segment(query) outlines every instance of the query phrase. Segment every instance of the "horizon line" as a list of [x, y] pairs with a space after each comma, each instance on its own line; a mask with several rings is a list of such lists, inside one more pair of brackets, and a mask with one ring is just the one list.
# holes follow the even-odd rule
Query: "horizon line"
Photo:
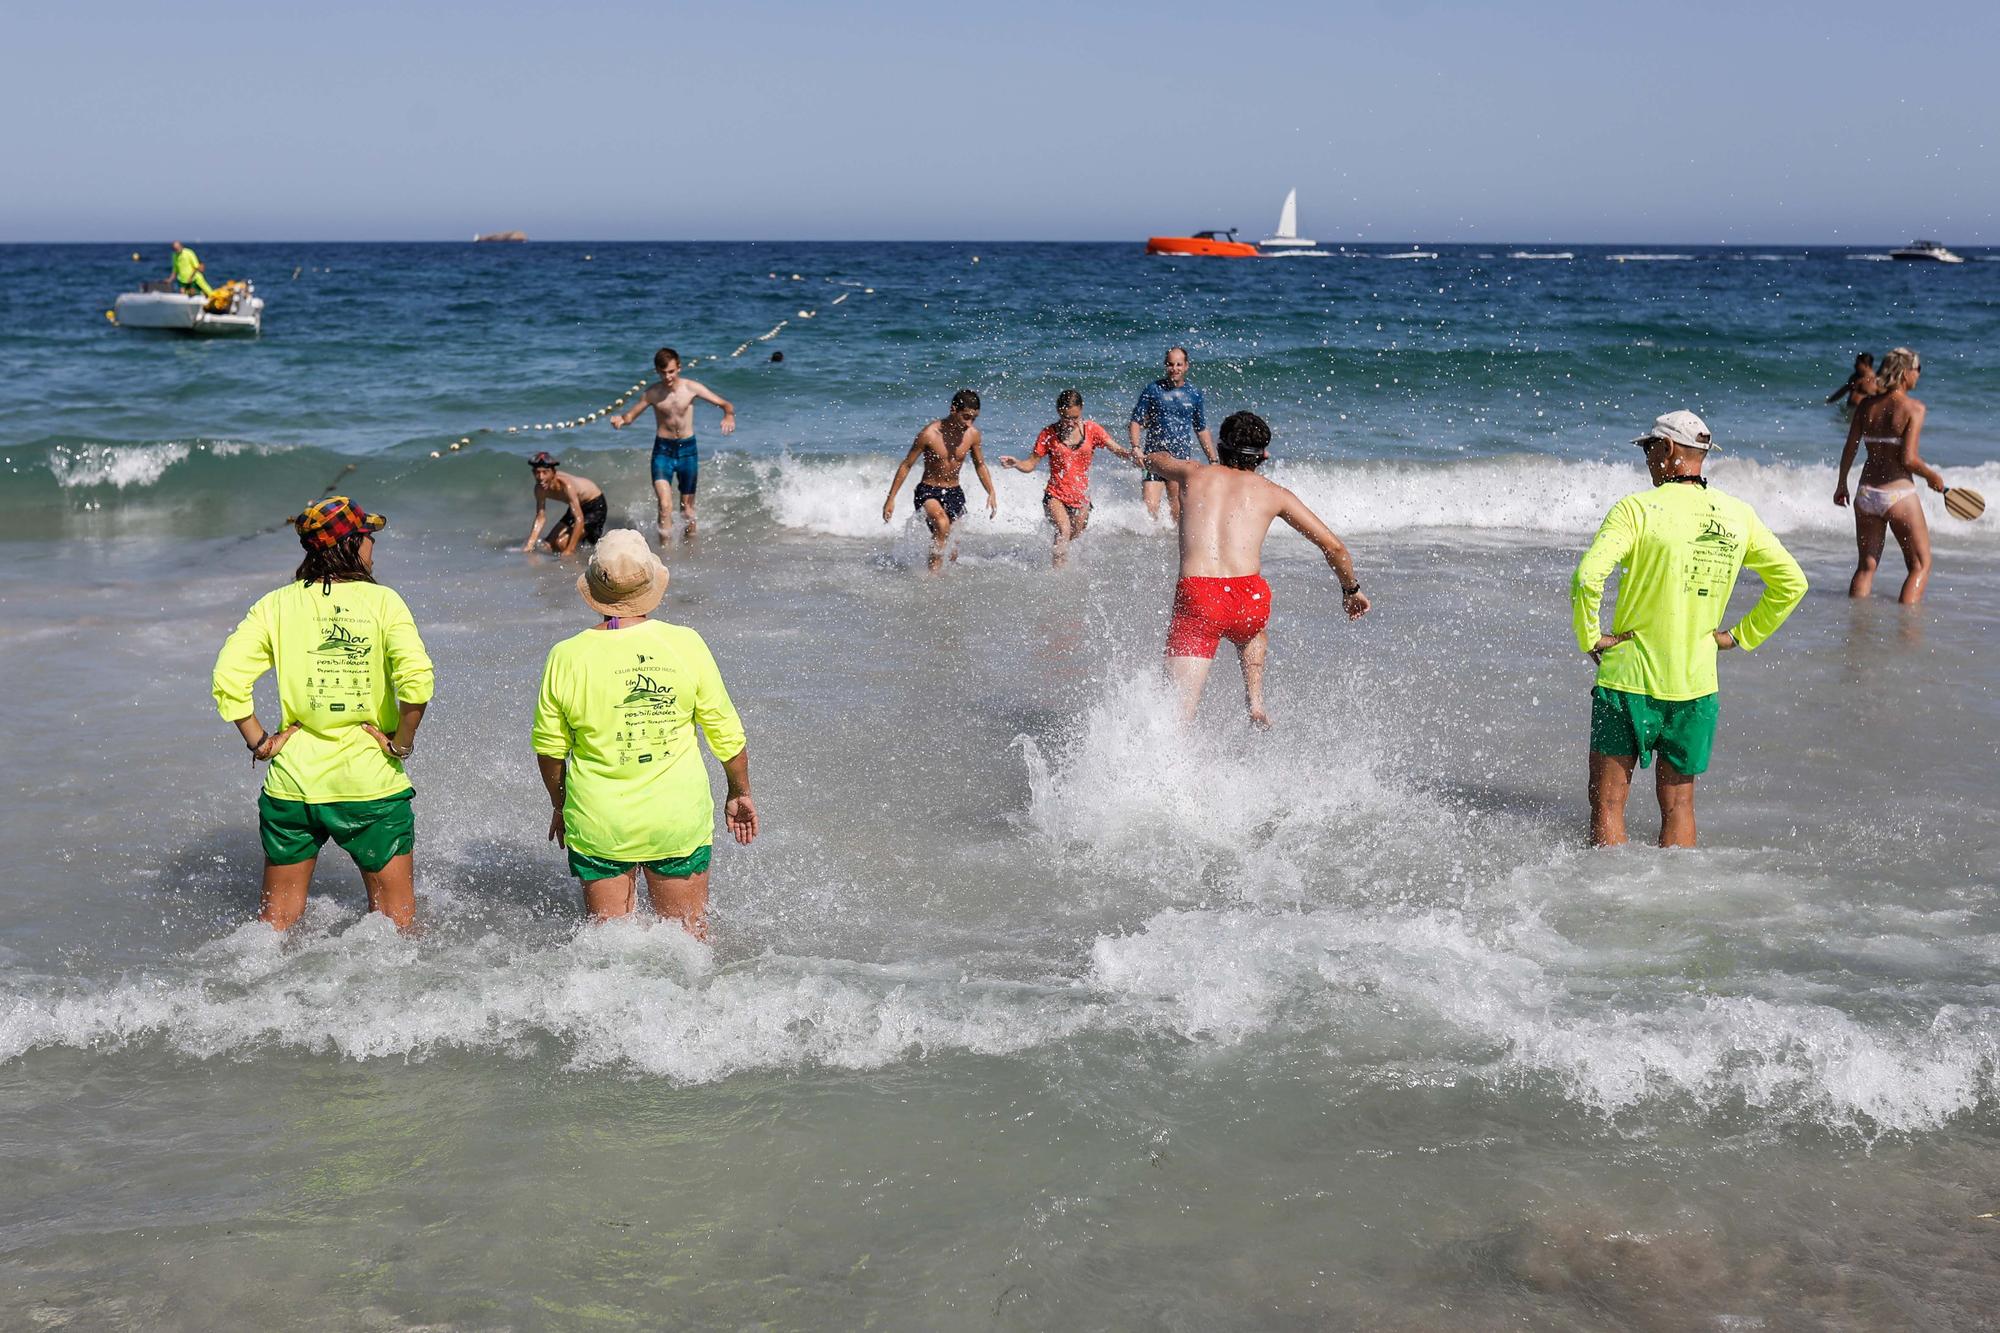
[[[1065, 245], [1144, 246], [1146, 238], [890, 238], [619, 238], [554, 236], [513, 241], [482, 242], [474, 238], [422, 237], [362, 237], [340, 238], [282, 237], [204, 237], [184, 232], [189, 244], [256, 245], [572, 245], [897, 245], [982, 246]], [[1413, 245], [1551, 247], [1652, 247], [1719, 248], [1755, 246], [1782, 249], [1867, 248], [1879, 244], [1874, 241], [1659, 240], [1494, 239], [1484, 240], [1417, 240], [1328, 240], [1313, 243], [1331, 247]], [[160, 245], [162, 240], [135, 240], [129, 237], [94, 240], [56, 239], [0, 240], [0, 246]], [[1951, 243], [1966, 249], [1994, 249], [2000, 242], [1960, 242]], [[1931, 238], [1879, 243], [1884, 248], [1895, 248]]]

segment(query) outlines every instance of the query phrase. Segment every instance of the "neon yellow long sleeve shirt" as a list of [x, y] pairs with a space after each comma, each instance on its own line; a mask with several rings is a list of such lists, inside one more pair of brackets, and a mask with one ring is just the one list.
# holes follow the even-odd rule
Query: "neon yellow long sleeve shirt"
[[254, 684], [267, 671], [276, 671], [281, 707], [280, 728], [296, 723], [300, 727], [270, 764], [263, 790], [273, 798], [311, 803], [382, 799], [412, 787], [402, 767], [361, 726], [367, 722], [392, 735], [398, 724], [397, 702], [428, 703], [434, 691], [434, 669], [406, 604], [394, 590], [370, 582], [306, 583], [294, 581], [260, 599], [226, 640], [214, 667], [212, 692], [221, 718], [233, 722], [252, 714]]
[[628, 863], [685, 857], [713, 841], [714, 801], [694, 733], [697, 725], [717, 758], [726, 762], [745, 748], [744, 730], [711, 653], [694, 629], [651, 620], [619, 630], [586, 630], [556, 644], [548, 655], [533, 721], [532, 742], [537, 755], [567, 759], [564, 823], [569, 847], [589, 855]]
[[1729, 632], [1741, 648], [1754, 651], [1782, 624], [1803, 597], [1808, 584], [1798, 564], [1743, 500], [1688, 483], [1670, 483], [1624, 497], [1613, 506], [1572, 576], [1571, 596], [1575, 636], [1580, 651], [1591, 652], [1602, 634], [1600, 608], [1604, 585], [1615, 567], [1624, 566], [1616, 595], [1611, 633], [1632, 636], [1603, 653], [1596, 678], [1599, 686], [1666, 700], [1689, 700], [1717, 692], [1715, 629], [1720, 627], [1741, 569], [1749, 567], [1766, 585], [1758, 602]]

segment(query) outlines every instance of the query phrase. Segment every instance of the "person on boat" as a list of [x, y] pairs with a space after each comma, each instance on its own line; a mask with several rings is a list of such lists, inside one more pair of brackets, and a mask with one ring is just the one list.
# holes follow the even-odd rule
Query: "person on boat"
[[[320, 848], [329, 836], [352, 857], [360, 871], [370, 907], [406, 930], [414, 923], [412, 786], [404, 769], [434, 687], [434, 669], [408, 607], [396, 592], [374, 581], [375, 536], [387, 522], [342, 495], [318, 501], [292, 520], [306, 555], [290, 582], [260, 599], [224, 643], [213, 670], [212, 691], [220, 716], [236, 727], [254, 763], [270, 762], [258, 803], [260, 834], [265, 857], [259, 918], [283, 932], [302, 915]], [[280, 727], [269, 731], [257, 717], [252, 691], [258, 678], [276, 670]]]
[[1826, 398], [1828, 405], [1842, 400], [1842, 411], [1849, 414], [1864, 398], [1878, 392], [1872, 353], [1862, 352], [1856, 355], [1852, 372], [1845, 383]]
[[[539, 542], [544, 542], [556, 554], [568, 554], [585, 542], [595, 544], [601, 536], [608, 518], [608, 506], [601, 488], [588, 478], [561, 471], [557, 459], [543, 450], [529, 460], [534, 478], [536, 510], [529, 537], [521, 549], [525, 552], [534, 550]], [[567, 505], [567, 511], [544, 539], [542, 533], [546, 520], [546, 505], [552, 498]]]
[[576, 587], [600, 621], [553, 646], [546, 659], [532, 724], [532, 747], [553, 808], [547, 837], [567, 851], [569, 870], [581, 883], [586, 913], [596, 922], [626, 916], [636, 910], [636, 873], [643, 871], [651, 904], [659, 917], [675, 919], [694, 937], [705, 939], [715, 811], [709, 777], [693, 735], [697, 727], [727, 776], [724, 824], [740, 844], [750, 845], [760, 828], [750, 785], [745, 733], [710, 650], [697, 630], [651, 618], [668, 585], [668, 573], [637, 531], [619, 528], [603, 535]]
[[[1727, 649], [1755, 650], [1784, 622], [1807, 592], [1807, 582], [1797, 563], [1746, 502], [1713, 489], [1701, 473], [1713, 443], [1708, 427], [1693, 411], [1666, 412], [1634, 443], [1643, 449], [1652, 487], [1622, 498], [1612, 507], [1573, 574], [1570, 591], [1576, 643], [1597, 665], [1591, 708], [1588, 772], [1591, 842], [1599, 847], [1626, 843], [1625, 809], [1634, 769], [1657, 753], [1656, 789], [1662, 817], [1660, 847], [1695, 846], [1694, 781], [1709, 765], [1719, 713], [1717, 653]], [[1757, 604], [1730, 630], [1719, 628], [1742, 568], [1758, 573], [1765, 586]], [[1600, 623], [1604, 583], [1619, 565], [1625, 569], [1618, 586], [1611, 633]]]
[[172, 255], [172, 280], [177, 283], [183, 295], [191, 295], [197, 290], [204, 296], [213, 295], [213, 289], [205, 277], [205, 267], [192, 249], [175, 240], [170, 243]]
[[1165, 649], [1167, 674], [1178, 691], [1182, 720], [1194, 718], [1220, 640], [1227, 637], [1238, 649], [1251, 724], [1269, 726], [1262, 689], [1268, 642], [1266, 630], [1273, 597], [1261, 573], [1261, 548], [1274, 519], [1282, 519], [1321, 550], [1340, 581], [1343, 607], [1350, 620], [1363, 616], [1372, 604], [1362, 592], [1347, 548], [1329, 527], [1291, 491], [1255, 474], [1268, 455], [1271, 432], [1261, 417], [1248, 411], [1232, 414], [1221, 426], [1221, 466], [1204, 466], [1162, 447], [1144, 459], [1153, 472], [1184, 489], [1182, 503], [1176, 510], [1181, 562]]
[[1946, 488], [1942, 475], [1919, 456], [1919, 440], [1926, 413], [1925, 405], [1908, 394], [1922, 376], [1916, 352], [1900, 346], [1884, 356], [1876, 381], [1877, 392], [1863, 400], [1854, 412], [1840, 460], [1834, 505], [1850, 505], [1847, 477], [1858, 450], [1865, 447], [1867, 456], [1852, 500], [1859, 560], [1849, 586], [1850, 598], [1869, 597], [1887, 532], [1894, 532], [1908, 571], [1898, 598], [1902, 605], [1921, 603], [1932, 567], [1930, 533], [1913, 477], [1922, 477], [1932, 490], [1942, 493]]
[[[1189, 356], [1185, 348], [1177, 346], [1166, 350], [1163, 375], [1143, 390], [1131, 414], [1128, 431], [1132, 452], [1143, 457], [1162, 450], [1178, 460], [1190, 460], [1197, 441], [1211, 464], [1217, 460], [1217, 450], [1205, 423], [1202, 390], [1188, 383]], [[1144, 474], [1141, 493], [1150, 518], [1158, 519], [1162, 492], [1166, 494], [1173, 519], [1177, 522], [1181, 513], [1182, 486], [1149, 469]]]
[[1083, 397], [1076, 388], [1063, 389], [1056, 398], [1057, 420], [1040, 431], [1028, 458], [1001, 457], [1000, 464], [1032, 475], [1040, 458], [1048, 457], [1051, 477], [1043, 494], [1043, 508], [1054, 530], [1052, 565], [1059, 568], [1065, 563], [1071, 542], [1083, 535], [1090, 515], [1089, 472], [1094, 450], [1104, 448], [1129, 461], [1134, 457], [1130, 451], [1115, 444], [1103, 427], [1093, 420], [1083, 420]]
[[737, 425], [733, 405], [695, 380], [682, 378], [679, 354], [671, 347], [661, 347], [654, 355], [654, 366], [660, 377], [628, 412], [609, 417], [613, 429], [622, 429], [650, 406], [656, 415], [656, 433], [651, 461], [651, 473], [658, 506], [657, 535], [663, 545], [669, 540], [674, 494], [677, 489], [687, 539], [696, 535], [695, 498], [699, 469], [697, 440], [694, 429], [694, 404], [700, 400], [721, 408], [720, 432], [727, 436]]
[[[997, 495], [981, 449], [981, 434], [974, 424], [982, 410], [979, 395], [971, 388], [960, 389], [951, 399], [949, 414], [924, 426], [896, 471], [883, 507], [883, 523], [892, 523], [896, 494], [920, 458], [923, 465], [922, 477], [914, 492], [914, 508], [925, 520], [933, 539], [927, 567], [933, 575], [941, 570], [954, 526], [965, 510], [965, 494], [959, 479], [963, 465], [969, 457], [988, 498], [989, 517], [997, 515]], [[950, 558], [957, 559], [955, 546]]]

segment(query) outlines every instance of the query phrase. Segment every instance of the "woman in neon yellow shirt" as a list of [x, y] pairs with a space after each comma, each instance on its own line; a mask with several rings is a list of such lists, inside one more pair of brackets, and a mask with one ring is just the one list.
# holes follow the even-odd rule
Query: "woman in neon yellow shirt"
[[[213, 694], [221, 717], [236, 726], [255, 763], [271, 763], [259, 800], [260, 833], [266, 856], [259, 918], [284, 931], [302, 915], [319, 850], [329, 836], [356, 860], [371, 906], [405, 930], [414, 922], [412, 785], [403, 768], [434, 686], [433, 667], [405, 602], [373, 579], [374, 534], [387, 522], [338, 495], [316, 503], [293, 520], [306, 555], [290, 583], [260, 599], [224, 644], [213, 672]], [[256, 717], [252, 688], [269, 670], [276, 671], [281, 707], [281, 729], [269, 732]]]
[[601, 622], [555, 645], [548, 655], [534, 716], [532, 739], [542, 777], [554, 807], [548, 837], [567, 849], [570, 870], [582, 882], [586, 911], [596, 921], [632, 914], [636, 906], [635, 874], [643, 868], [652, 905], [659, 916], [676, 918], [695, 937], [704, 939], [715, 806], [694, 733], [698, 726], [728, 778], [724, 823], [739, 843], [750, 844], [758, 830], [743, 729], [706, 644], [694, 629], [650, 619], [667, 587], [668, 573], [636, 530], [622, 529], [604, 534], [576, 586]]

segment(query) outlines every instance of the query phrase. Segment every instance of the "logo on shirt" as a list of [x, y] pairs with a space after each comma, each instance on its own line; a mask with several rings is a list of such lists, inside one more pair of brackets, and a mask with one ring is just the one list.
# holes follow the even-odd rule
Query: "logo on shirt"
[[670, 686], [661, 685], [641, 671], [636, 677], [621, 705], [630, 705], [636, 703], [671, 705], [675, 697], [675, 690]]
[[1696, 538], [1697, 543], [1710, 543], [1720, 545], [1726, 553], [1733, 553], [1738, 543], [1736, 537], [1716, 519], [1711, 518], [1705, 521], [1703, 528]]
[[350, 657], [362, 656], [368, 652], [369, 641], [367, 637], [356, 636], [337, 623], [328, 627], [324, 639], [315, 651], [321, 654], [340, 654]]

